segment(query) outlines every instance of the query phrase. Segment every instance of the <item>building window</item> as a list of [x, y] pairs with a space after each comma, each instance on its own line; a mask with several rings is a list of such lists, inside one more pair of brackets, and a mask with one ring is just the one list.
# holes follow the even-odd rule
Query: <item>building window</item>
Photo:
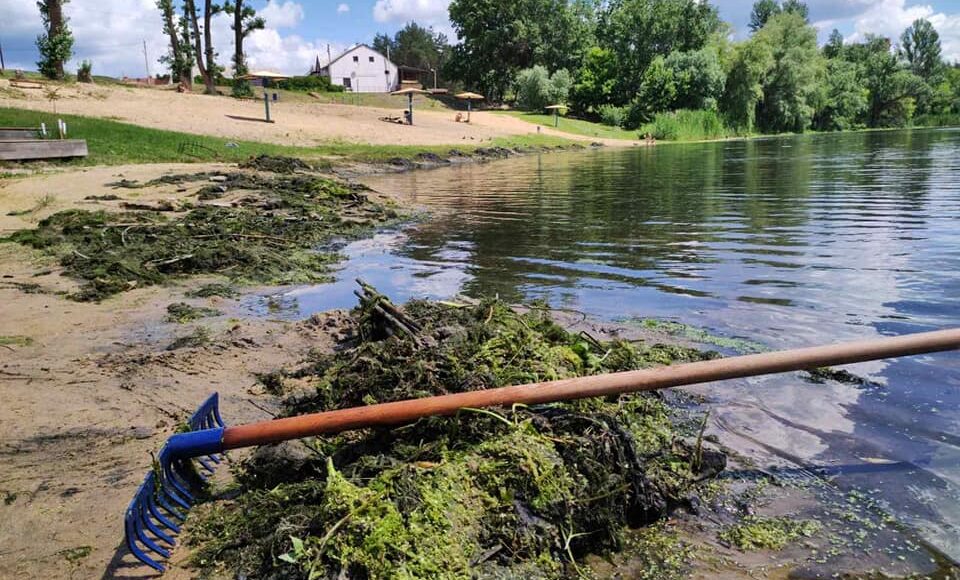
[[370, 63], [374, 63], [375, 61], [375, 59], [372, 55], [371, 57], [370, 55], [369, 60]]
[[359, 57], [357, 56], [353, 56], [353, 61], [356, 63], [360, 62], [359, 61]]

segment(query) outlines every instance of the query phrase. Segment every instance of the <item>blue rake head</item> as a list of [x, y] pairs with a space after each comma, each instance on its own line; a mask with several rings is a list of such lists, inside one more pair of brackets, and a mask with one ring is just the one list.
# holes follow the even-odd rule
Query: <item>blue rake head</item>
[[153, 470], [147, 474], [142, 485], [138, 489], [125, 514], [125, 534], [127, 547], [137, 559], [160, 572], [166, 571], [160, 560], [168, 558], [187, 513], [195, 501], [194, 493], [214, 471], [223, 458], [222, 438], [225, 425], [220, 417], [218, 393], [213, 393], [188, 420], [190, 431], [171, 436], [156, 458]]

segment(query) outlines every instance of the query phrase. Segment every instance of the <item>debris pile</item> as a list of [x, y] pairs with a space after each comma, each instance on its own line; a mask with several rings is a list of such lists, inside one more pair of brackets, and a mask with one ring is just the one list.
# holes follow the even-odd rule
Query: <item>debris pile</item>
[[[242, 577], [327, 578], [433, 577], [454, 578], [487, 577], [557, 578], [575, 573], [585, 555], [623, 549], [625, 528], [655, 523], [689, 495], [696, 483], [724, 469], [723, 453], [682, 443], [671, 419], [671, 411], [655, 393], [508, 409], [463, 410], [458, 416], [426, 419], [400, 428], [361, 431], [261, 448], [238, 471], [240, 490], [235, 499], [214, 503], [189, 526], [197, 566]], [[472, 304], [414, 301], [401, 309], [364, 284], [360, 306], [351, 313], [353, 341], [337, 354], [316, 356], [299, 367], [270, 375], [271, 389], [284, 394], [283, 415], [293, 415], [406, 399], [711, 358], [715, 355], [681, 347], [598, 341], [586, 333], [574, 334], [557, 325], [542, 305], [521, 313], [494, 299]]]
[[[281, 176], [237, 172], [221, 176], [212, 184], [206, 174], [199, 174], [191, 180], [209, 183], [197, 192], [198, 202], [183, 202], [179, 206], [126, 204], [127, 211], [66, 210], [41, 221], [36, 229], [15, 232], [10, 239], [57, 255], [67, 274], [83, 282], [83, 287], [72, 297], [79, 300], [98, 300], [136, 287], [161, 283], [175, 276], [199, 274], [222, 274], [240, 283], [305, 283], [325, 280], [331, 265], [340, 258], [335, 252], [317, 250], [335, 237], [352, 237], [397, 216], [395, 210], [370, 200], [361, 190], [333, 180], [310, 175]], [[170, 178], [178, 183], [191, 182], [190, 175]], [[230, 193], [230, 199], [219, 199]]]

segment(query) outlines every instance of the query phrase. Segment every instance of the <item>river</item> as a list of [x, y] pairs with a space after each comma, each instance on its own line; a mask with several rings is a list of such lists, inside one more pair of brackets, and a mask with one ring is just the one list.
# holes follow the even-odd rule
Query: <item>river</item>
[[[355, 304], [352, 279], [360, 275], [399, 301], [412, 297], [498, 296], [512, 302], [540, 299], [610, 321], [679, 320], [721, 336], [747, 339], [769, 348], [786, 348], [960, 326], [960, 130], [918, 130], [801, 136], [712, 143], [549, 154], [367, 178], [368, 186], [430, 208], [432, 216], [416, 225], [347, 246], [348, 260], [336, 283], [289, 292], [299, 314]], [[960, 355], [951, 353], [850, 366], [872, 384], [811, 383], [793, 375], [729, 382], [700, 388], [713, 406], [713, 428], [731, 446], [758, 457], [830, 468], [849, 483], [874, 489], [886, 508], [953, 560], [960, 558]]]

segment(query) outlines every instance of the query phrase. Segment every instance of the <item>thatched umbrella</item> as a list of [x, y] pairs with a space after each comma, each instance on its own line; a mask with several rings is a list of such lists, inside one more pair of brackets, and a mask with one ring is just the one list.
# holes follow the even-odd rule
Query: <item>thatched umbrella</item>
[[416, 94], [429, 94], [429, 91], [415, 88], [408, 88], [392, 92], [391, 95], [408, 95], [408, 123], [413, 126], [413, 96]]
[[269, 97], [266, 89], [267, 81], [270, 80], [285, 80], [290, 78], [289, 76], [277, 73], [271, 71], [261, 70], [238, 77], [243, 80], [252, 80], [259, 79], [263, 81], [264, 94], [266, 122], [272, 123], [270, 114]]
[[559, 119], [559, 110], [567, 110], [569, 107], [563, 104], [556, 104], [545, 107], [545, 109], [554, 111], [555, 121], [555, 127], [558, 127]]
[[468, 104], [468, 113], [467, 122], [470, 122], [470, 117], [472, 109], [472, 102], [475, 100], [481, 101], [486, 99], [484, 96], [476, 93], [470, 92], [464, 92], [456, 95], [455, 96], [457, 99], [466, 100]]

